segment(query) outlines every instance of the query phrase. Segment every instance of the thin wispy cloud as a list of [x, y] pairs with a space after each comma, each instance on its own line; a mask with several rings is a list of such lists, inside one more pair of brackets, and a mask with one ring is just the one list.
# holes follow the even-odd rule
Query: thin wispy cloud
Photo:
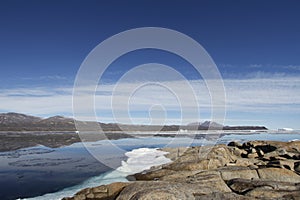
[[30, 77], [23, 77], [20, 79], [27, 80], [68, 80], [68, 78], [64, 76], [56, 75], [49, 75], [47, 76]]
[[[166, 87], [160, 87], [153, 85], [144, 87], [134, 93], [133, 88], [139, 88], [142, 83], [120, 83], [116, 91], [116, 84], [110, 84], [100, 85], [95, 93], [95, 106], [97, 114], [101, 115], [100, 120], [109, 121], [113, 121], [112, 116], [112, 110], [118, 114], [125, 116], [130, 112], [131, 116], [139, 122], [147, 121], [144, 115], [138, 115], [142, 112], [150, 112], [153, 105], [161, 105], [169, 115], [170, 120], [176, 122], [183, 108], [185, 112], [194, 112], [196, 108], [192, 98], [183, 81], [169, 81], [160, 83]], [[227, 113], [233, 112], [266, 113], [270, 113], [279, 115], [283, 113], [289, 113], [300, 114], [300, 79], [293, 77], [275, 77], [271, 78], [261, 78], [237, 80], [235, 79], [225, 79], [224, 84], [226, 92], [226, 103]], [[0, 110], [4, 112], [7, 111], [12, 111], [44, 116], [62, 113], [68, 113], [72, 116], [72, 87], [59, 87], [57, 88], [26, 88], [4, 89], [0, 90]], [[195, 80], [189, 82], [194, 90], [196, 99], [200, 109], [200, 114], [204, 113], [203, 117], [209, 117], [211, 106], [210, 95], [204, 81]], [[86, 94], [92, 95], [87, 88], [81, 88], [83, 92], [86, 91]], [[81, 109], [84, 111], [86, 105], [83, 104]], [[172, 90], [167, 90], [166, 88], [174, 89], [172, 94]], [[187, 116], [188, 121], [192, 119]]]
[[219, 67], [220, 67], [222, 72], [222, 76], [226, 79], [263, 79], [276, 78], [295, 77], [299, 77], [300, 73], [300, 65], [284, 65], [264, 64], [260, 64], [240, 65], [224, 64], [220, 64]]

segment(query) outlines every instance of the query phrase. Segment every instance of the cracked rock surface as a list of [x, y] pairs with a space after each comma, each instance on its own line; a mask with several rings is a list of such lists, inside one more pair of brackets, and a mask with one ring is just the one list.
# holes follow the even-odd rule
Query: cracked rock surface
[[235, 199], [239, 200], [246, 199], [300, 199], [300, 141], [287, 142], [267, 141], [251, 141], [243, 144], [236, 142], [231, 142], [227, 145], [222, 145], [186, 148], [167, 148], [162, 150], [169, 152], [168, 157], [174, 161], [172, 163], [152, 168], [141, 173], [135, 174], [129, 177], [132, 181], [125, 183], [114, 183], [93, 188], [88, 188], [79, 192], [73, 197], [67, 197], [63, 200], [109, 200], [113, 199], [124, 200], [135, 200], [139, 199], [143, 200], [168, 199], [194, 200], [203, 199]]

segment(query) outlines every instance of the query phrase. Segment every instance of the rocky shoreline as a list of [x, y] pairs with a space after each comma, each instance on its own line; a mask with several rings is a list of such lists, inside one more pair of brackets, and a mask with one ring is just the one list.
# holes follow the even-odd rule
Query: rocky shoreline
[[174, 161], [172, 163], [163, 165], [158, 167], [154, 167], [149, 170], [129, 176], [130, 182], [119, 182], [86, 189], [79, 192], [73, 197], [67, 197], [63, 200], [87, 200], [91, 199], [104, 200], [118, 199], [119, 200], [140, 199], [144, 200], [153, 199], [242, 199], [300, 199], [300, 141], [285, 142], [269, 141], [253, 141], [242, 144], [235, 142], [231, 142], [227, 145], [222, 144], [214, 146], [183, 148], [166, 148], [162, 150], [170, 153], [166, 156]]

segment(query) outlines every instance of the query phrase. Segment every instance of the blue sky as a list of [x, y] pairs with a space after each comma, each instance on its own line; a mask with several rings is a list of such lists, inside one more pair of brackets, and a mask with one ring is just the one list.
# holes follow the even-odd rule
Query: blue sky
[[[129, 29], [148, 26], [169, 28], [179, 31], [191, 37], [200, 43], [212, 57], [219, 69], [224, 81], [227, 97], [227, 107], [226, 124], [237, 125], [246, 124], [265, 125], [271, 128], [288, 127], [299, 129], [300, 109], [300, 85], [298, 80], [300, 73], [300, 27], [299, 23], [300, 15], [300, 4], [297, 0], [279, 1], [230, 1], [134, 1], [13, 1], [0, 1], [0, 65], [1, 69], [0, 78], [0, 112], [13, 111], [42, 116], [61, 114], [68, 116], [72, 115], [72, 88], [76, 74], [83, 60], [94, 47], [104, 40], [113, 35]], [[160, 63], [174, 67], [189, 80], [198, 81], [200, 77], [187, 62], [172, 54], [156, 50], [144, 50], [130, 53], [115, 61], [101, 80], [107, 86], [102, 89], [109, 93], [114, 83], [127, 71], [137, 65], [152, 62]], [[111, 111], [105, 110], [105, 106], [100, 107], [99, 120], [107, 122], [112, 121]], [[133, 110], [131, 114], [139, 118], [145, 118], [145, 110]], [[170, 111], [169, 117], [173, 119], [168, 123], [177, 122], [178, 113]], [[204, 107], [203, 120], [210, 118]], [[107, 105], [106, 99], [97, 101], [102, 105]], [[136, 120], [142, 123], [148, 123], [147, 119]]]

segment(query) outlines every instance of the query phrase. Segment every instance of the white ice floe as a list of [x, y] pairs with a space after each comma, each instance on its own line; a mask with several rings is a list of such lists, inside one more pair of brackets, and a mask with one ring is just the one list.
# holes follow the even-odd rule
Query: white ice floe
[[102, 174], [99, 176], [93, 177], [87, 180], [81, 184], [70, 187], [54, 193], [51, 193], [36, 197], [23, 199], [24, 200], [58, 200], [64, 197], [72, 196], [79, 191], [85, 188], [93, 187], [105, 184], [109, 184], [113, 182], [127, 182], [126, 176], [140, 172], [149, 169], [153, 166], [157, 166], [171, 162], [172, 161], [164, 156], [168, 152], [164, 152], [156, 149], [145, 148], [135, 149], [124, 154], [128, 157], [127, 161], [122, 161], [122, 165], [115, 170]]
[[290, 132], [295, 130], [291, 128], [290, 128], [281, 128], [277, 130], [279, 131]]
[[132, 174], [140, 172], [147, 169], [150, 169], [151, 166], [156, 166], [160, 165], [165, 164], [172, 161], [164, 156], [167, 152], [160, 151], [156, 149], [142, 148], [139, 149], [136, 149], [126, 153], [124, 154], [128, 157], [127, 161], [122, 161], [122, 166], [120, 166], [117, 170], [128, 174]]

